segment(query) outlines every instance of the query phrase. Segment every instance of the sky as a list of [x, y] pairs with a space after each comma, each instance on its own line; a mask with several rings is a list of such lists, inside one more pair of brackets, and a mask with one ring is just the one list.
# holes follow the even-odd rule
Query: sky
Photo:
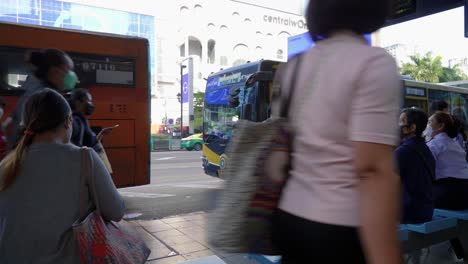
[[441, 55], [446, 63], [449, 59], [458, 58], [468, 58], [468, 38], [464, 37], [464, 8], [458, 8], [444, 12], [385, 28], [381, 30], [381, 46], [386, 47], [395, 44], [406, 44], [412, 46], [417, 46], [422, 52], [431, 51], [436, 55]]

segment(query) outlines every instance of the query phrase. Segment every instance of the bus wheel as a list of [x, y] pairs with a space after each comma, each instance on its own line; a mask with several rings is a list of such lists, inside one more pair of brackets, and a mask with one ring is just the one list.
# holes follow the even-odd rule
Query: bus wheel
[[198, 143], [194, 145], [194, 150], [199, 151], [203, 150], [202, 149], [202, 145]]

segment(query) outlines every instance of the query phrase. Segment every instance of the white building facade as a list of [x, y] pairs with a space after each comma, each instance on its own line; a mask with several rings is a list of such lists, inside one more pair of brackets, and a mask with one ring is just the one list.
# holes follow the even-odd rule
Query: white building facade
[[466, 73], [468, 73], [468, 58], [453, 58], [455, 59], [450, 59], [448, 62], [448, 66], [451, 68], [457, 66], [461, 69]]
[[395, 44], [384, 48], [389, 54], [393, 56], [399, 67], [402, 67], [403, 64], [411, 61], [410, 56], [412, 56], [418, 54], [425, 55], [420, 53], [423, 51], [418, 47], [405, 44]]
[[194, 64], [194, 92], [205, 90], [206, 79], [211, 73], [250, 61], [265, 59], [280, 61], [287, 61], [287, 38], [307, 31], [306, 22], [304, 16], [307, 1], [301, 0], [281, 1], [269, 0], [243, 1], [221, 0], [179, 0], [173, 2], [164, 13], [156, 11], [157, 65], [158, 72], [157, 77], [158, 81], [152, 104], [153, 114], [153, 123], [158, 123], [166, 117], [173, 118], [180, 116], [180, 106], [177, 96], [180, 91], [180, 66], [183, 60], [192, 57]]

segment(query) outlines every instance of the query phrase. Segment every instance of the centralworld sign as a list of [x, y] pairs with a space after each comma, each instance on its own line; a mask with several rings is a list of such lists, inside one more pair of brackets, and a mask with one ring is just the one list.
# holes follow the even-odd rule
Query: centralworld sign
[[287, 17], [279, 16], [263, 15], [263, 21], [267, 23], [275, 24], [296, 28], [303, 29], [307, 29], [307, 25], [305, 19]]

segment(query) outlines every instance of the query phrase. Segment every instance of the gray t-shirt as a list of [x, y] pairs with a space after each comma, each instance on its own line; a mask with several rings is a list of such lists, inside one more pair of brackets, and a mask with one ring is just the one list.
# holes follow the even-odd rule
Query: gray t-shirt
[[[41, 143], [31, 145], [25, 155], [21, 170], [13, 184], [7, 189], [0, 193], [0, 264], [16, 263], [79, 263], [78, 250], [71, 231], [72, 224], [79, 218], [79, 196], [82, 158], [80, 148], [70, 144], [49, 144]], [[103, 218], [107, 220], [119, 221], [124, 215], [124, 203], [104, 165], [96, 153], [92, 150], [93, 172], [95, 177], [97, 194]], [[89, 209], [94, 208], [94, 204], [90, 189], [88, 190], [87, 203]], [[0, 168], [0, 175], [3, 175], [3, 168]]]

